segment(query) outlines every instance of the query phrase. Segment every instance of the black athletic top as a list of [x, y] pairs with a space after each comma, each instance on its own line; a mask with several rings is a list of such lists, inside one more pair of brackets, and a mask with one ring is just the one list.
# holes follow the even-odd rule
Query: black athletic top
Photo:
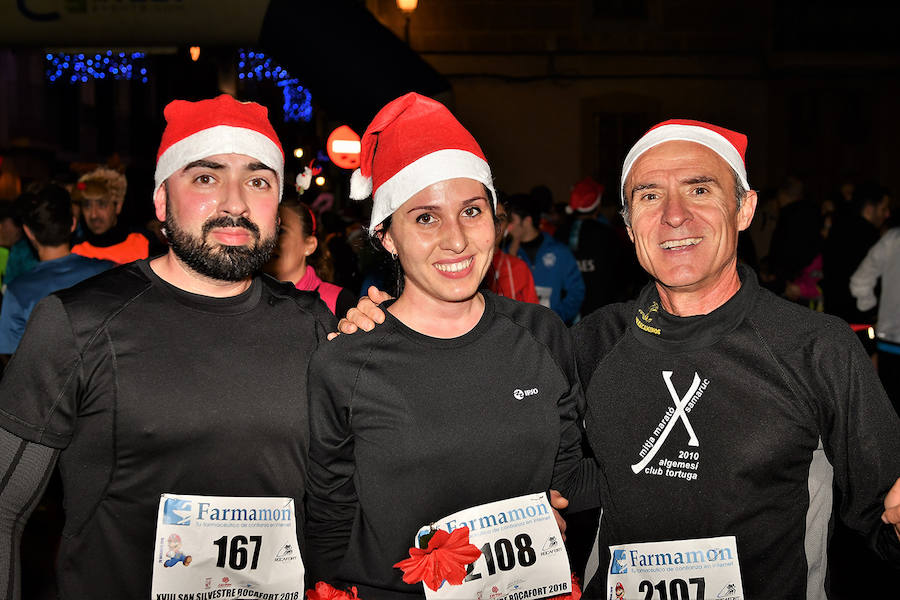
[[361, 599], [422, 597], [423, 586], [405, 584], [393, 564], [407, 557], [418, 528], [455, 511], [488, 502], [556, 488], [569, 498], [573, 506], [596, 504], [596, 480], [590, 477], [595, 463], [582, 459], [575, 411], [581, 397], [570, 336], [561, 320], [546, 307], [516, 302], [484, 291], [485, 313], [472, 331], [453, 339], [437, 339], [415, 332], [386, 311], [386, 322], [371, 332], [344, 336], [318, 350], [310, 364], [310, 464], [308, 490], [307, 554], [312, 583], [324, 579], [342, 586], [358, 585]]
[[61, 450], [59, 458], [65, 497], [66, 522], [58, 560], [58, 580], [61, 598], [149, 598], [157, 511], [160, 493], [293, 497], [301, 514], [307, 454], [306, 366], [315, 346], [334, 325], [333, 316], [315, 294], [300, 291], [265, 276], [256, 278], [246, 292], [231, 298], [212, 298], [192, 294], [169, 285], [154, 274], [145, 260], [111, 270], [75, 287], [51, 295], [36, 307], [23, 339], [0, 384], [0, 426], [21, 439]]
[[[679, 318], [663, 311], [655, 285], [646, 286], [636, 303], [610, 305], [579, 323], [574, 332], [587, 403], [586, 431], [603, 473], [599, 572], [586, 591], [587, 597], [606, 597], [605, 578], [609, 562], [608, 545], [735, 535], [746, 598], [823, 598], [827, 566], [826, 553], [832, 510], [832, 482], [840, 493], [840, 517], [850, 526], [867, 535], [881, 554], [900, 563], [900, 545], [892, 528], [880, 523], [884, 496], [900, 474], [900, 425], [868, 358], [845, 322], [789, 303], [760, 288], [752, 271], [741, 267], [742, 287], [733, 298], [708, 315]], [[676, 421], [663, 441], [659, 441], [670, 420]], [[677, 410], [682, 404], [686, 422]]]
[[585, 296], [578, 314], [588, 315], [602, 306], [615, 302], [632, 298], [636, 291], [629, 282], [631, 263], [635, 262], [633, 249], [617, 235], [617, 231], [609, 223], [593, 218], [577, 218], [566, 226], [562, 226], [556, 233], [556, 238], [569, 247], [575, 257], [585, 285]]

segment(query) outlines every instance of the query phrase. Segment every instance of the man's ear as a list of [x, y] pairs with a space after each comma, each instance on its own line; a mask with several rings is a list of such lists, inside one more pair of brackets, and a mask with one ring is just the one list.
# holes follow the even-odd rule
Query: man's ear
[[632, 229], [630, 225], [626, 225], [626, 231], [629, 238], [632, 243], [634, 243], [634, 237]]
[[70, 233], [74, 233], [77, 227], [77, 219], [73, 214], [72, 223], [72, 224], [70, 228]]
[[738, 211], [737, 219], [738, 231], [744, 231], [750, 226], [757, 206], [758, 198], [756, 191], [750, 190], [745, 193], [740, 209]]
[[33, 233], [28, 226], [23, 224], [22, 229], [26, 236], [32, 244], [36, 246], [37, 244], [36, 239]]
[[116, 201], [116, 215], [120, 215], [124, 203], [124, 199], [122, 200]]
[[165, 222], [166, 218], [166, 205], [167, 195], [165, 183], [164, 183], [158, 187], [154, 194], [153, 200], [155, 209], [156, 218], [161, 222]]

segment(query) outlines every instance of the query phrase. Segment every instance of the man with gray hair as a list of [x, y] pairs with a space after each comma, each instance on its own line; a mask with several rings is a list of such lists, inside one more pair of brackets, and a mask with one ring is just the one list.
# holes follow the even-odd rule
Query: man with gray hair
[[650, 129], [627, 154], [622, 173], [622, 211], [641, 266], [654, 278], [635, 301], [601, 308], [574, 327], [580, 376], [586, 392], [586, 433], [607, 478], [601, 492], [603, 511], [586, 597], [610, 597], [619, 585], [627, 598], [662, 587], [691, 590], [691, 597], [705, 585], [706, 597], [821, 598], [826, 596], [827, 548], [833, 510], [832, 485], [840, 496], [840, 519], [865, 535], [882, 556], [900, 564], [900, 426], [864, 350], [844, 321], [799, 307], [760, 288], [754, 272], [736, 261], [738, 233], [749, 227], [758, 199], [748, 184], [744, 156], [748, 139], [743, 134], [698, 121], [672, 120]]

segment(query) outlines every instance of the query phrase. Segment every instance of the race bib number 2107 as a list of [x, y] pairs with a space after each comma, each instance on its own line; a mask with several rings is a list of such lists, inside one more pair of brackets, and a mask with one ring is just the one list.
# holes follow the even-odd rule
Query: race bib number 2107
[[736, 538], [732, 536], [672, 541], [640, 543], [610, 546], [611, 556], [610, 568], [607, 577], [609, 600], [744, 600], [743, 591], [736, 546]]

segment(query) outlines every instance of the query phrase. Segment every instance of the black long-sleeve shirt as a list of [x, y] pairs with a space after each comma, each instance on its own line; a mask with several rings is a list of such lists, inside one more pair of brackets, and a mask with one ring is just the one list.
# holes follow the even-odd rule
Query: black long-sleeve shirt
[[[885, 494], [900, 474], [900, 425], [866, 354], [846, 323], [787, 302], [760, 288], [751, 270], [741, 267], [742, 287], [734, 297], [710, 314], [681, 318], [664, 312], [654, 285], [646, 287], [636, 302], [607, 306], [577, 325], [574, 333], [587, 404], [586, 431], [605, 478], [600, 491], [603, 507], [599, 543], [602, 558], [598, 575], [587, 588], [586, 597], [606, 597], [605, 576], [609, 561], [608, 545], [735, 535], [746, 598], [824, 598], [827, 565], [826, 552], [832, 516], [832, 482], [840, 494], [840, 519], [865, 535], [882, 555], [900, 565], [900, 545], [893, 529], [880, 521]], [[675, 423], [665, 440], [659, 440], [668, 413]], [[677, 412], [677, 403], [685, 404], [684, 422]]]
[[[53, 462], [58, 454], [65, 500], [66, 522], [58, 558], [58, 581], [61, 598], [146, 599], [150, 593], [159, 500], [162, 493], [232, 496], [280, 496], [294, 498], [300, 521], [304, 493], [308, 423], [305, 401], [306, 367], [313, 350], [334, 324], [334, 317], [316, 295], [260, 275], [244, 293], [228, 298], [208, 298], [178, 289], [159, 278], [144, 260], [105, 272], [77, 286], [54, 293], [37, 305], [22, 341], [0, 383], [0, 427], [8, 432], [1, 440], [4, 448], [17, 448], [15, 456], [0, 464], [0, 479], [11, 485], [0, 493], [0, 529], [16, 534], [39, 496]], [[0, 568], [14, 582], [17, 538], [13, 535], [0, 539]]]
[[594, 463], [582, 459], [575, 411], [582, 398], [569, 333], [556, 315], [544, 307], [517, 302], [485, 292], [485, 314], [470, 332], [453, 339], [434, 339], [411, 330], [387, 312], [386, 322], [371, 332], [339, 337], [336, 342], [322, 346], [311, 361], [309, 382], [311, 426], [306, 560], [313, 584], [320, 579], [359, 586], [359, 595], [367, 600], [422, 596], [422, 585], [406, 585], [392, 565], [406, 557], [418, 528], [448, 514], [474, 505], [554, 488], [570, 498], [571, 506], [596, 504], [596, 482], [591, 479]]

